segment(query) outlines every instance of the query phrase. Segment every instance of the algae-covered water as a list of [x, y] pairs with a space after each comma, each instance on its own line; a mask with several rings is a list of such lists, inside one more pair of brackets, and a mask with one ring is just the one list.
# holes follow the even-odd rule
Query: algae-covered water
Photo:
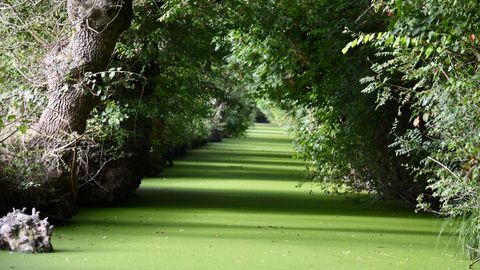
[[447, 232], [437, 240], [443, 222], [428, 215], [420, 215], [397, 204], [371, 200], [357, 195], [353, 200], [346, 195], [327, 195], [320, 192], [309, 193], [311, 186], [300, 188], [295, 187], [303, 178], [303, 162], [291, 159], [292, 151], [290, 141], [278, 127], [266, 124], [258, 124], [249, 130], [246, 138], [228, 139], [221, 143], [213, 143], [186, 156], [175, 162], [175, 166], [166, 170], [163, 177], [144, 180], [141, 187], [126, 205], [116, 208], [82, 208], [68, 226], [55, 228], [53, 239], [55, 253], [29, 255], [0, 252], [0, 269], [237, 269], [336, 269], [409, 269], [466, 269], [469, 262], [456, 259], [454, 245], [451, 234]]

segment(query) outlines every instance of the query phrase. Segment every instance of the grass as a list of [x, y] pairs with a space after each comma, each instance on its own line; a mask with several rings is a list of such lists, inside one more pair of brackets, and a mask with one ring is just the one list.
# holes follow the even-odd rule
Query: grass
[[437, 241], [442, 222], [429, 215], [415, 213], [394, 202], [372, 201], [364, 195], [327, 195], [320, 192], [309, 193], [310, 189], [294, 187], [304, 178], [302, 161], [291, 159], [292, 152], [289, 141], [280, 129], [271, 125], [260, 124], [249, 130], [246, 138], [228, 139], [221, 143], [213, 143], [186, 156], [180, 160], [160, 178], [145, 179], [128, 204], [117, 208], [83, 208], [68, 226], [55, 228], [53, 241], [56, 253], [28, 255], [0, 252], [0, 269], [230, 269], [406, 269], [466, 269], [469, 262], [455, 259], [453, 250], [446, 245], [452, 237], [447, 232]]

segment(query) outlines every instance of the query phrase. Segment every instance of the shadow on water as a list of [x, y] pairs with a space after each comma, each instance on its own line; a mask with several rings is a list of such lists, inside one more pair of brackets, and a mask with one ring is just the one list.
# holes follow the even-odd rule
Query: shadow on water
[[[402, 207], [397, 203], [386, 201], [372, 203], [368, 195], [355, 195], [347, 196], [318, 194], [308, 195], [300, 191], [296, 193], [286, 192], [274, 192], [249, 190], [247, 185], [244, 190], [213, 190], [169, 188], [145, 187], [137, 191], [129, 203], [129, 207], [164, 209], [187, 209], [206, 210], [210, 209], [239, 212], [284, 214], [345, 216], [384, 217], [392, 218], [396, 217], [403, 218], [414, 217], [410, 208]], [[428, 215], [415, 215], [416, 218], [432, 218]]]
[[265, 168], [256, 168], [245, 166], [219, 166], [197, 165], [186, 165], [182, 164], [178, 166], [176, 170], [164, 175], [168, 178], [213, 179], [254, 179], [268, 181], [297, 181], [304, 179], [302, 171], [294, 170], [297, 168], [280, 167], [279, 169]]
[[254, 141], [257, 144], [267, 143], [268, 144], [279, 144], [284, 146], [287, 145], [291, 144], [291, 139], [283, 137], [282, 138], [269, 136], [261, 137], [255, 136], [257, 137], [251, 138], [252, 137], [240, 138], [236, 138], [235, 141], [236, 142], [240, 144]]
[[[170, 228], [182, 228], [182, 230], [189, 229], [211, 229], [218, 231], [225, 228], [239, 230], [273, 230], [281, 232], [291, 232], [300, 233], [300, 234], [309, 232], [338, 233], [376, 234], [397, 235], [424, 235], [434, 236], [438, 235], [438, 232], [427, 230], [419, 230], [414, 228], [406, 229], [399, 229], [375, 227], [373, 228], [351, 227], [329, 227], [320, 225], [315, 227], [285, 226], [263, 225], [263, 223], [246, 225], [232, 224], [223, 224], [203, 222], [184, 222], [180, 221], [170, 222], [165, 220], [159, 221], [147, 221], [139, 219], [135, 220], [127, 220], [93, 219], [85, 219], [75, 223], [78, 225], [83, 225], [101, 228], [116, 227], [120, 226], [127, 227], [143, 226], [143, 229], [156, 230], [160, 228], [163, 230]], [[234, 238], [245, 238], [244, 234], [238, 235]], [[255, 237], [257, 239], [263, 235], [256, 234]], [[268, 234], [266, 238], [272, 238]], [[451, 234], [449, 233], [445, 233], [446, 236]], [[151, 234], [149, 231], [145, 233]], [[225, 238], [224, 234], [221, 238]], [[159, 233], [164, 231], [158, 231]]]
[[189, 155], [179, 159], [179, 160], [188, 159], [193, 159], [197, 157], [202, 157], [206, 159], [213, 158], [213, 159], [224, 158], [229, 159], [244, 158], [267, 159], [274, 159], [287, 160], [291, 161], [293, 154], [290, 152], [283, 152], [263, 150], [246, 150], [238, 149], [234, 151], [230, 149], [224, 149], [214, 148], [210, 146], [191, 153]]
[[[378, 201], [373, 201], [366, 195], [351, 195], [349, 200], [346, 196], [318, 194], [310, 195], [293, 187], [305, 178], [302, 162], [292, 160], [292, 152], [280, 151], [273, 148], [265, 147], [265, 143], [270, 142], [276, 138], [261, 138], [253, 137], [252, 141], [259, 150], [244, 150], [234, 149], [230, 141], [226, 142], [222, 149], [217, 147], [213, 144], [199, 150], [195, 151], [179, 160], [172, 169], [166, 170], [164, 176], [173, 186], [162, 187], [162, 179], [148, 179], [148, 184], [137, 190], [129, 203], [130, 207], [162, 209], [178, 209], [219, 210], [239, 212], [285, 214], [346, 216], [419, 218], [432, 216], [417, 215], [413, 214], [411, 209], [394, 202]], [[276, 181], [283, 181], [282, 185], [291, 185], [291, 189], [285, 190], [275, 188]], [[184, 187], [174, 185], [175, 181], [193, 183], [194, 187]], [[276, 139], [283, 144], [290, 144], [290, 140], [286, 138]], [[217, 180], [228, 180], [217, 184], [212, 184]], [[216, 186], [211, 190], [207, 189], [213, 185]], [[258, 185], [260, 183], [260, 187], [254, 187], [249, 185]], [[229, 167], [229, 163], [235, 163]]]
[[282, 165], [303, 166], [303, 160], [292, 158], [293, 154], [291, 153], [282, 153], [265, 151], [239, 150], [232, 152], [231, 150], [227, 150], [204, 148], [177, 159], [179, 161], [185, 160], [190, 161], [224, 162], [244, 163], [258, 165], [262, 164], [271, 165]]
[[[204, 159], [198, 159], [193, 162], [205, 162], [207, 161], [213, 163], [235, 164], [235, 165], [238, 164], [244, 166], [254, 165], [257, 166], [267, 165], [268, 166], [277, 166], [281, 167], [290, 166], [297, 166], [297, 167], [304, 162], [299, 160], [295, 161], [287, 161], [267, 159], [263, 160], [259, 159], [247, 158], [242, 159], [240, 158], [208, 158]], [[300, 165], [303, 170], [304, 166]]]
[[[80, 220], [79, 222], [94, 226], [144, 226], [153, 228], [202, 228], [265, 229], [273, 229], [285, 231], [339, 233], [353, 233], [411, 235], [437, 235], [439, 232], [412, 228], [391, 228], [383, 226], [358, 226], [348, 223], [349, 217], [352, 221], [357, 217], [370, 217], [391, 219], [393, 223], [401, 219], [432, 219], [429, 215], [415, 215], [410, 208], [405, 207], [396, 202], [372, 200], [370, 196], [362, 194], [350, 195], [334, 195], [318, 194], [308, 195], [306, 191], [293, 188], [299, 181], [304, 179], [302, 161], [291, 160], [293, 153], [263, 146], [273, 143], [286, 144], [291, 140], [284, 138], [261, 138], [256, 137], [249, 139], [236, 139], [236, 143], [225, 142], [228, 145], [214, 144], [193, 152], [179, 160], [173, 169], [167, 169], [164, 175], [168, 184], [164, 186], [162, 178], [148, 179], [140, 189], [136, 191], [129, 202], [127, 209], [133, 213], [149, 212], [153, 219], [121, 219], [115, 220], [99, 218]], [[333, 222], [340, 217], [344, 221], [334, 226], [316, 226], [312, 224], [303, 227], [294, 225], [282, 227], [263, 226], [264, 218], [258, 218], [260, 225], [242, 224], [228, 225], [228, 221], [222, 224], [207, 222], [189, 222], [185, 220], [170, 220], [167, 214], [184, 210], [189, 213], [212, 211], [229, 212], [237, 214], [264, 215], [278, 215], [283, 220], [299, 218], [304, 219], [322, 217]], [[254, 143], [255, 151], [235, 147], [237, 142], [240, 146]], [[273, 185], [288, 186], [291, 182], [291, 188], [283, 189]], [[246, 238], [242, 235], [237, 237]]]

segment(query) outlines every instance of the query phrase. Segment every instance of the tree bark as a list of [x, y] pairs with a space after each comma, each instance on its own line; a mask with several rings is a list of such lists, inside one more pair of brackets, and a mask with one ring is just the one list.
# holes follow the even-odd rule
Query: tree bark
[[37, 133], [35, 140], [54, 139], [73, 132], [84, 133], [88, 116], [96, 104], [96, 98], [91, 92], [90, 86], [85, 80], [85, 73], [90, 72], [94, 73], [105, 70], [120, 34], [127, 29], [132, 19], [133, 12], [132, 7], [132, 0], [68, 0], [67, 5], [68, 17], [75, 30], [73, 35], [69, 41], [56, 45], [46, 57], [45, 62], [45, 67], [48, 83], [48, 104], [36, 126]]

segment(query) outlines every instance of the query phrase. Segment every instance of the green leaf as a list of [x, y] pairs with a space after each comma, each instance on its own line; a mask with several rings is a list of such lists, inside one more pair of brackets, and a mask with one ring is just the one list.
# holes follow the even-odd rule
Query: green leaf
[[395, 41], [395, 37], [393, 35], [389, 35], [391, 36], [388, 36], [387, 41], [386, 39], [385, 45], [389, 46]]
[[370, 39], [371, 35], [372, 34], [367, 34], [364, 38], [363, 42], [366, 43], [368, 43]]
[[22, 125], [17, 129], [23, 134], [26, 134], [27, 130], [27, 126], [24, 124]]
[[434, 47], [433, 46], [429, 46], [426, 50], [424, 56], [425, 54], [425, 59], [428, 59], [434, 51]]
[[355, 47], [355, 45], [356, 47], [358, 43], [358, 39], [354, 39], [351, 43], [351, 48]]
[[342, 49], [342, 53], [345, 54], [347, 53], [350, 48], [352, 44], [352, 42], [351, 42], [347, 43], [347, 45]]
[[365, 36], [363, 35], [361, 35], [358, 37], [357, 44], [361, 44], [364, 39]]

